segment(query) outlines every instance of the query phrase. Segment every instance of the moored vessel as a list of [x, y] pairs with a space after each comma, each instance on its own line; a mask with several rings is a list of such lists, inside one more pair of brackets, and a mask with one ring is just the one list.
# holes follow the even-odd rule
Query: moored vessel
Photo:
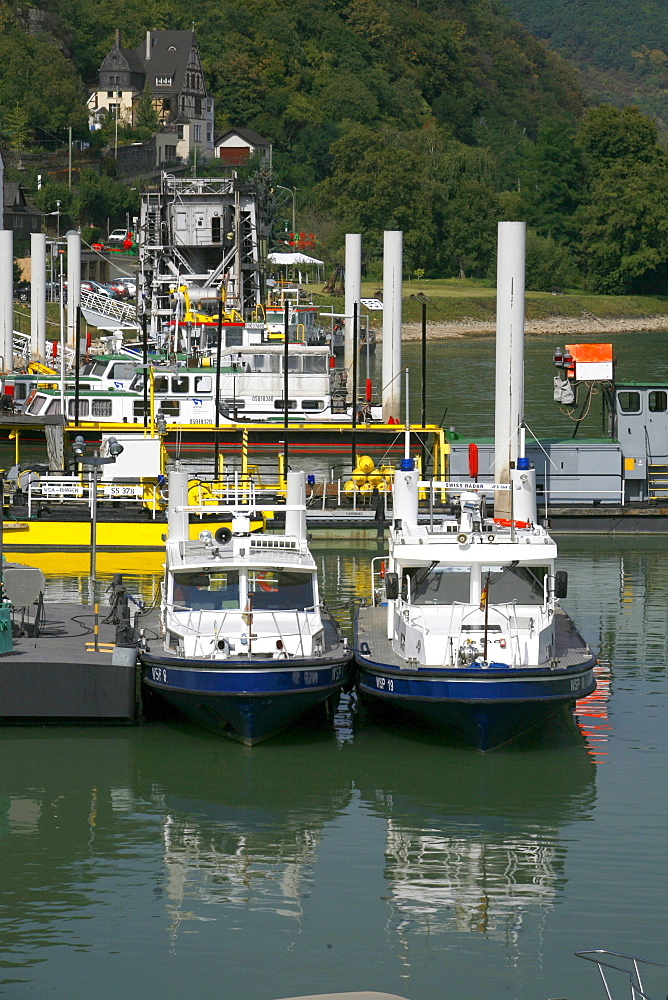
[[196, 542], [188, 539], [187, 474], [173, 471], [169, 478], [169, 528], [160, 616], [160, 641], [143, 645], [140, 654], [144, 687], [193, 723], [251, 746], [289, 727], [314, 706], [338, 699], [342, 689], [351, 683], [352, 655], [337, 624], [320, 602], [316, 562], [307, 547], [304, 473], [289, 473], [284, 534], [251, 536], [249, 519], [257, 506], [253, 499], [226, 512], [232, 516], [232, 531], [201, 532]]

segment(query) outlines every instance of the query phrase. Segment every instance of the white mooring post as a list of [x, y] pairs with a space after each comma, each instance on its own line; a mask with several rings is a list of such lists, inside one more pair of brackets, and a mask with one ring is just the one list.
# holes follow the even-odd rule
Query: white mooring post
[[31, 233], [31, 354], [42, 363], [45, 363], [46, 347], [46, 235], [42, 233]]
[[[511, 462], [517, 465], [520, 446], [520, 430], [523, 422], [524, 380], [524, 331], [526, 222], [500, 222], [498, 226], [497, 267], [496, 375], [495, 390], [495, 482], [510, 483]], [[496, 490], [494, 512], [497, 517], [510, 518], [510, 492]]]
[[2, 353], [2, 363], [4, 372], [12, 371], [13, 367], [13, 230], [0, 230], [0, 349]]
[[292, 471], [287, 473], [286, 507], [302, 505], [304, 509], [298, 510], [286, 509], [285, 534], [297, 537], [301, 542], [305, 542], [307, 537], [306, 524], [306, 515], [305, 506], [306, 502], [305, 473], [301, 471]]
[[383, 287], [383, 331], [382, 354], [382, 404], [383, 420], [386, 424], [391, 416], [396, 420], [400, 419], [401, 390], [401, 344], [402, 322], [402, 267], [403, 233], [399, 231], [384, 231]]
[[188, 476], [187, 472], [171, 471], [168, 477], [168, 541], [186, 541], [189, 537], [189, 513], [176, 509], [188, 505]]
[[80, 304], [81, 278], [81, 232], [71, 231], [67, 233], [67, 342], [69, 347], [75, 349], [77, 310]]
[[[348, 377], [352, 380], [353, 352], [353, 315], [355, 302], [359, 303], [361, 295], [361, 234], [346, 234], [345, 245], [345, 304], [344, 308], [345, 316], [344, 357], [344, 370], [348, 373]], [[359, 348], [359, 327], [358, 329], [358, 350]]]

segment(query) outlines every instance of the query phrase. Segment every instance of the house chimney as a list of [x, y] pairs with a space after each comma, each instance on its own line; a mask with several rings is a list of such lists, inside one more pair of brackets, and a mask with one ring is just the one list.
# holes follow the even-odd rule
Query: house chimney
[[146, 38], [146, 50], [145, 57], [146, 61], [150, 60], [151, 54], [151, 31], [147, 29]]
[[115, 41], [116, 47], [120, 49], [121, 45], [121, 29], [116, 27], [115, 32]]

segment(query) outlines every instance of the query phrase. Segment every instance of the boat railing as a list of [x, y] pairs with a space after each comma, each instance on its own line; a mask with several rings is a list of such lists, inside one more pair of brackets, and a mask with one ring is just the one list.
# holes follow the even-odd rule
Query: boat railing
[[[606, 976], [604, 969], [622, 973], [623, 979], [630, 989], [630, 1000], [652, 1000], [651, 996], [646, 992], [642, 981], [641, 970], [644, 976], [650, 970], [643, 967], [651, 967], [655, 969], [668, 969], [668, 965], [602, 949], [575, 952], [576, 956], [592, 962], [596, 964], [604, 986], [607, 1000], [614, 1000], [613, 990], [609, 972]], [[665, 985], [661, 992], [662, 997], [666, 992]]]
[[[162, 624], [166, 632], [171, 626], [182, 635], [196, 635], [194, 655], [204, 658], [214, 658], [219, 641], [240, 640], [244, 632], [238, 630], [241, 623], [245, 626], [250, 643], [257, 639], [276, 638], [285, 646], [286, 640], [297, 635], [299, 655], [305, 656], [304, 637], [310, 637], [321, 628], [320, 616], [315, 613], [320, 609], [314, 606], [297, 609], [263, 610], [244, 611], [238, 608], [218, 611], [210, 609], [196, 609], [170, 604], [162, 604]], [[208, 651], [202, 646], [197, 651], [197, 639], [205, 637], [213, 642]], [[260, 628], [267, 620], [272, 626], [256, 632], [260, 621]], [[215, 615], [212, 622], [210, 615]], [[235, 630], [230, 632], [230, 625]]]
[[[41, 502], [58, 503], [68, 503], [77, 502], [89, 508], [92, 516], [93, 493], [92, 480], [76, 476], [57, 476], [39, 477], [38, 473], [33, 473], [35, 478], [30, 480], [28, 484], [27, 508], [28, 518], [33, 517]], [[115, 503], [145, 504], [155, 519], [159, 506], [157, 490], [147, 484], [137, 483], [98, 482], [96, 486], [97, 502], [108, 501]]]

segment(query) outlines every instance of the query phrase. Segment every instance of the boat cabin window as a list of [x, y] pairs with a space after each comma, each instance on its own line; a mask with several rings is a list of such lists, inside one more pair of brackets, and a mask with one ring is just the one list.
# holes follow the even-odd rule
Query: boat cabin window
[[154, 393], [159, 394], [157, 393], [163, 394], [168, 391], [168, 380], [167, 376], [163, 375], [158, 375], [154, 377]]
[[307, 410], [314, 410], [318, 411], [324, 409], [324, 401], [320, 400], [302, 400], [302, 409], [306, 411]]
[[[79, 418], [83, 419], [89, 416], [89, 401], [86, 399], [79, 399]], [[68, 414], [70, 417], [74, 417], [76, 412], [75, 405], [75, 399], [70, 399], [68, 402]]]
[[[274, 401], [274, 408], [278, 410], [285, 410], [284, 403], [283, 399], [279, 399]], [[297, 405], [296, 400], [288, 399], [288, 409], [296, 409]]]
[[212, 390], [212, 377], [207, 375], [208, 376], [196, 376], [194, 380], [194, 389], [195, 393], [210, 393]]
[[189, 390], [189, 377], [184, 375], [185, 376], [173, 376], [171, 380], [171, 392], [177, 394], [187, 394]]
[[27, 412], [37, 415], [41, 412], [43, 408], [46, 401], [46, 397], [38, 395], [27, 405]]
[[112, 400], [105, 398], [91, 399], [91, 416], [95, 418], [112, 416]]
[[281, 359], [280, 355], [258, 354], [254, 355], [246, 356], [245, 361], [250, 362], [251, 370], [258, 372], [277, 373], [281, 372]]
[[468, 603], [470, 595], [470, 571], [463, 567], [420, 567], [408, 569], [404, 575], [403, 588], [404, 597], [408, 597], [409, 587], [411, 603], [418, 605], [445, 605], [455, 602]]
[[[136, 364], [125, 362], [118, 362], [113, 365], [109, 377], [115, 380], [129, 380], [134, 377], [136, 370]], [[100, 374], [97, 370], [94, 374]]]
[[301, 371], [301, 358], [294, 356], [288, 356], [288, 373], [296, 373]]
[[55, 399], [50, 402], [47, 410], [45, 411], [45, 415], [53, 416], [56, 415], [60, 415], [61, 411], [61, 404], [60, 399]]
[[225, 331], [225, 338], [224, 342], [226, 347], [232, 347], [241, 346], [243, 342], [243, 327], [228, 327]]
[[237, 410], [244, 409], [246, 405], [246, 401], [241, 398], [231, 398], [227, 399], [221, 399], [221, 407], [230, 410], [236, 409]]
[[301, 610], [314, 607], [313, 583], [311, 574], [280, 570], [268, 570], [266, 571], [250, 571], [248, 577], [248, 592], [252, 597], [253, 610], [279, 611], [284, 610]]
[[622, 413], [636, 413], [640, 412], [641, 408], [640, 393], [637, 391], [619, 391], [617, 396], [619, 408]]
[[654, 390], [649, 392], [648, 397], [648, 408], [650, 412], [665, 412], [668, 408], [668, 393], [663, 390]]
[[328, 358], [324, 355], [314, 355], [310, 356], [305, 356], [302, 358], [303, 366], [303, 372], [311, 374], [327, 374], [328, 370]]
[[160, 403], [159, 412], [166, 415], [178, 417], [180, 413], [180, 402], [177, 400], [164, 400]]
[[548, 571], [547, 567], [497, 567], [482, 567], [481, 587], [484, 588], [488, 572], [490, 577], [488, 597], [490, 604], [509, 603], [516, 602], [520, 604], [534, 604], [538, 601], [542, 602], [544, 593], [544, 579]]
[[172, 602], [174, 606], [199, 611], [233, 609], [239, 607], [239, 570], [230, 571], [175, 573], [173, 579]]

